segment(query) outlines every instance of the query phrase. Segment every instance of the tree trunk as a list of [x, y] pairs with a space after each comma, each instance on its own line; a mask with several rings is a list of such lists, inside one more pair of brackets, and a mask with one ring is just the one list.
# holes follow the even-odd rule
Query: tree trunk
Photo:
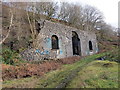
[[10, 33], [12, 24], [13, 22], [13, 13], [11, 9], [10, 10], [11, 16], [10, 23], [9, 30], [6, 36], [0, 43], [0, 45], [7, 39]]

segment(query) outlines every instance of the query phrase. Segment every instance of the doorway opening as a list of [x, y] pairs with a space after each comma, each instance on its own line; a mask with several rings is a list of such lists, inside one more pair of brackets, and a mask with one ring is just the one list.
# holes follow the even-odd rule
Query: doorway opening
[[93, 49], [92, 43], [93, 42], [89, 41], [89, 50], [92, 51]]
[[81, 55], [81, 49], [80, 40], [77, 33], [74, 31], [72, 31], [72, 43], [73, 51], [73, 55]]

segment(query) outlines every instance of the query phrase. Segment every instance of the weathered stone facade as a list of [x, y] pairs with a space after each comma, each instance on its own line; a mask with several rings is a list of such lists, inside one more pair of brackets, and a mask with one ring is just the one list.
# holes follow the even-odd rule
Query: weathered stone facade
[[[30, 28], [27, 18], [26, 12], [23, 10], [19, 10], [17, 9], [14, 13], [13, 25], [12, 25], [10, 34], [9, 36], [4, 43], [4, 45], [6, 45], [19, 52], [20, 53], [21, 53], [22, 58], [26, 60], [42, 60], [47, 59], [62, 58], [69, 57], [75, 55], [84, 56], [94, 54], [98, 52], [98, 47], [96, 39], [96, 35], [92, 32], [83, 31], [75, 28], [74, 27], [66, 26], [68, 25], [58, 23], [59, 21], [60, 20], [56, 21], [53, 20], [53, 22], [46, 20], [45, 21], [43, 25], [43, 19], [45, 19], [46, 18], [41, 16], [41, 20], [35, 20], [37, 21], [36, 26], [37, 37], [35, 41], [34, 42], [36, 43], [36, 47], [35, 48], [31, 48], [31, 35]], [[3, 13], [2, 20], [4, 21], [2, 22], [3, 28], [3, 36], [7, 34], [5, 33], [8, 32], [9, 28], [9, 24], [8, 22], [10, 17], [9, 16], [9, 10], [10, 8], [6, 6], [3, 6], [2, 8], [4, 12]], [[23, 50], [20, 49], [24, 48], [23, 49]], [[24, 49], [28, 48], [27, 49], [27, 50]], [[12, 45], [11, 43], [12, 41]], [[8, 45], [9, 44], [11, 45]]]
[[[94, 54], [98, 52], [98, 47], [96, 39], [96, 35], [94, 33], [80, 30], [72, 27], [67, 26], [62, 24], [49, 21], [46, 20], [44, 24], [44, 26], [40, 31], [40, 32], [37, 37], [36, 41], [36, 45], [37, 45], [36, 49], [32, 49], [28, 51], [33, 53], [28, 55], [32, 55], [33, 57], [31, 58], [35, 60], [46, 59], [62, 58], [69, 57], [75, 55], [85, 56], [88, 55]], [[78, 48], [76, 50], [78, 49], [77, 53], [73, 53], [76, 52], [73, 47], [73, 42], [75, 42], [75, 39], [72, 39], [73, 35], [73, 32], [77, 34], [78, 44], [79, 42]], [[52, 38], [52, 36], [56, 36], [57, 38], [57, 40], [58, 48], [53, 48], [52, 43], [53, 43]], [[27, 54], [24, 53], [24, 55], [27, 55]]]

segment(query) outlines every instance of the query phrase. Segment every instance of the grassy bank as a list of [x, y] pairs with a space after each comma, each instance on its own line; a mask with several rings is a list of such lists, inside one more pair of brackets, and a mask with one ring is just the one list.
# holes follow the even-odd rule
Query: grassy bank
[[36, 86], [39, 88], [54, 88], [52, 87], [56, 88], [54, 87], [58, 88], [62, 88], [66, 87], [71, 80], [76, 76], [78, 71], [83, 70], [81, 69], [89, 63], [95, 60], [95, 59], [105, 55], [107, 53], [101, 53], [103, 54], [98, 54], [86, 57], [83, 59], [82, 59], [79, 61], [73, 64], [69, 65], [65, 65], [59, 70], [54, 71], [49, 73], [45, 75], [43, 79], [41, 79], [39, 84]]
[[75, 87], [79, 87], [79, 88], [83, 87], [87, 88], [96, 87], [100, 88], [105, 87], [103, 88], [110, 87], [118, 87], [118, 82], [117, 84], [118, 78], [118, 64], [115, 62], [103, 61], [99, 61], [95, 59], [98, 58], [102, 57], [106, 55], [106, 53], [101, 53], [103, 54], [98, 54], [90, 56], [85, 57], [79, 61], [73, 64], [69, 64], [63, 65], [60, 69], [49, 72], [44, 75], [45, 76], [39, 77], [35, 77], [35, 76], [27, 78], [21, 79], [17, 79], [8, 81], [4, 81], [3, 84], [3, 88], [8, 87], [8, 88], [12, 87], [23, 88], [63, 88], [67, 87], [68, 88]]
[[92, 62], [88, 64], [80, 71], [79, 71], [77, 76], [71, 81], [67, 87], [68, 88], [118, 88], [118, 63], [114, 62], [106, 61], [92, 61]]

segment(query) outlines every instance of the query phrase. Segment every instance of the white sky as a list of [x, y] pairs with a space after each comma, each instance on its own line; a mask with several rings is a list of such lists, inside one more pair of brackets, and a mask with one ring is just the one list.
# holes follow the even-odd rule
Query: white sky
[[117, 28], [118, 26], [118, 3], [120, 0], [66, 0], [64, 1], [68, 2], [66, 1], [71, 2], [79, 3], [85, 5], [87, 4], [95, 7], [100, 10], [103, 14], [105, 18], [104, 20], [109, 24], [110, 24], [115, 27]]

